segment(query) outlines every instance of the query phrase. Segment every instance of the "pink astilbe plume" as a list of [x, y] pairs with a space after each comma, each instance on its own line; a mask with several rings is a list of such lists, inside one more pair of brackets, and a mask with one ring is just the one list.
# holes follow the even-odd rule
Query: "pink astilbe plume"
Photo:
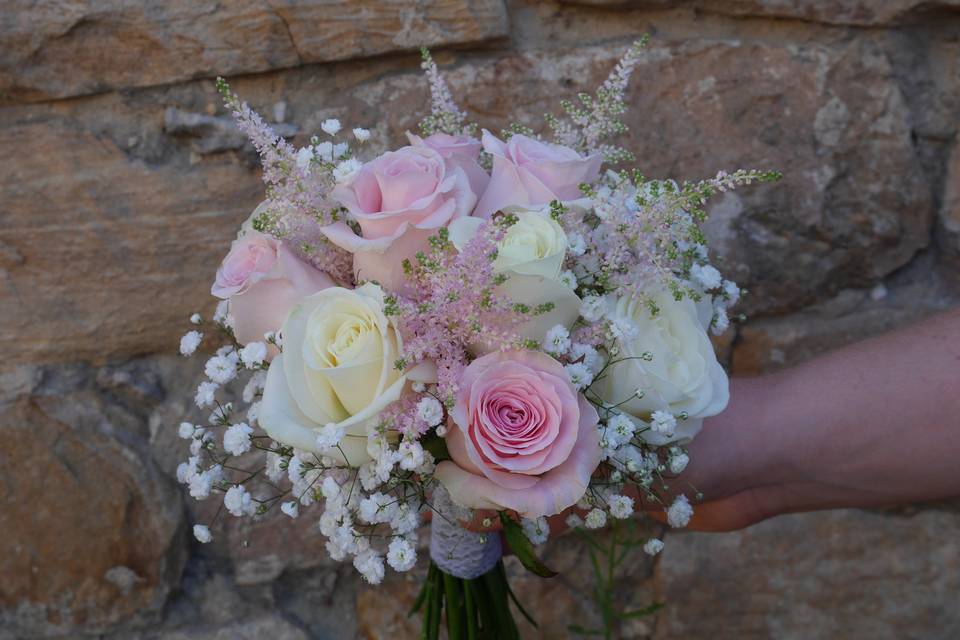
[[607, 162], [616, 163], [632, 160], [633, 156], [628, 150], [602, 142], [607, 138], [627, 132], [627, 127], [618, 119], [626, 110], [625, 93], [630, 77], [640, 60], [641, 53], [649, 38], [645, 36], [632, 45], [603, 84], [598, 88], [595, 97], [583, 92], [578, 95], [579, 106], [565, 99], [560, 103], [565, 115], [561, 118], [548, 114], [544, 117], [553, 131], [556, 142], [575, 149], [585, 154], [602, 153]]
[[422, 48], [421, 52], [423, 60], [421, 66], [425, 72], [429, 82], [431, 94], [431, 114], [425, 117], [421, 123], [421, 128], [424, 134], [428, 135], [439, 132], [455, 136], [475, 134], [476, 124], [466, 124], [467, 114], [459, 108], [455, 102], [449, 89], [428, 49]]
[[333, 165], [329, 163], [298, 162], [296, 149], [275, 132], [263, 118], [232, 92], [224, 79], [217, 78], [217, 87], [238, 128], [247, 135], [260, 156], [263, 169], [263, 180], [267, 186], [265, 204], [260, 215], [253, 222], [254, 228], [284, 240], [295, 252], [342, 284], [351, 284], [351, 256], [328, 241], [320, 231], [321, 226], [334, 222], [338, 218], [339, 206], [328, 197], [335, 183], [332, 173]]
[[529, 312], [496, 292], [496, 286], [500, 281], [492, 269], [498, 243], [505, 231], [497, 225], [488, 223], [458, 252], [449, 241], [445, 229], [431, 239], [432, 251], [427, 255], [419, 254], [417, 264], [407, 265], [415, 297], [396, 299], [400, 327], [404, 337], [404, 360], [406, 365], [428, 359], [437, 363], [440, 395], [445, 399], [456, 390], [456, 382], [468, 358], [467, 345], [483, 345], [489, 348], [513, 349], [522, 342], [514, 330], [524, 322]]

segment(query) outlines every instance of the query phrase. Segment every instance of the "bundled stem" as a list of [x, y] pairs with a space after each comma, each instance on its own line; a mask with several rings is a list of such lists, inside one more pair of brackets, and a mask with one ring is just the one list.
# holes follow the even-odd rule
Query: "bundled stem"
[[445, 573], [431, 560], [426, 580], [409, 615], [423, 610], [421, 640], [437, 640], [440, 628], [444, 612], [448, 637], [452, 640], [519, 640], [520, 633], [509, 606], [510, 599], [516, 604], [523, 615], [535, 625], [533, 621], [519, 605], [509, 586], [502, 559], [492, 570], [475, 579], [462, 579]]

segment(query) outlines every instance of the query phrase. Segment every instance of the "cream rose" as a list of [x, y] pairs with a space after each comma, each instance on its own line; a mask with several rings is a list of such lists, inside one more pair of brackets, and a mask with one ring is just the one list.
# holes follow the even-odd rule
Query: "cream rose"
[[[434, 382], [435, 374], [430, 365], [421, 365], [404, 374], [394, 366], [401, 353], [402, 341], [394, 325], [383, 312], [383, 291], [378, 285], [366, 284], [354, 290], [333, 287], [304, 298], [290, 313], [282, 329], [283, 353], [275, 358], [269, 368], [259, 416], [259, 423], [271, 437], [284, 444], [332, 457], [355, 468], [371, 459], [367, 449], [369, 431], [376, 426], [379, 414], [390, 404], [398, 399], [408, 381]], [[345, 432], [339, 449], [323, 449], [316, 440], [322, 428], [331, 424]]]
[[[620, 350], [612, 359], [613, 363], [591, 387], [605, 402], [644, 422], [651, 422], [655, 412], [662, 412], [658, 417], [670, 414], [676, 417], [676, 426], [670, 429], [657, 429], [655, 424], [639, 435], [652, 444], [662, 445], [669, 442], [692, 439], [699, 431], [704, 418], [718, 414], [725, 408], [729, 398], [728, 379], [716, 356], [707, 334], [707, 323], [694, 302], [687, 298], [677, 302], [669, 292], [664, 291], [652, 298], [659, 310], [655, 317], [642, 299], [624, 297], [611, 302], [607, 317], [616, 323], [635, 328], [629, 337], [616, 342]], [[640, 357], [647, 353], [653, 356], [648, 360]]]
[[[507, 211], [517, 218], [498, 245], [498, 254], [493, 264], [495, 274], [509, 274], [509, 279], [499, 288], [499, 292], [514, 302], [527, 304], [532, 308], [548, 302], [555, 304], [553, 310], [533, 318], [520, 329], [522, 337], [540, 342], [548, 330], [559, 323], [570, 328], [579, 314], [580, 300], [571, 288], [559, 282], [567, 247], [567, 237], [561, 226], [545, 211], [522, 208], [511, 208]], [[462, 250], [485, 222], [481, 218], [465, 217], [454, 221], [450, 227], [450, 238], [457, 250]]]

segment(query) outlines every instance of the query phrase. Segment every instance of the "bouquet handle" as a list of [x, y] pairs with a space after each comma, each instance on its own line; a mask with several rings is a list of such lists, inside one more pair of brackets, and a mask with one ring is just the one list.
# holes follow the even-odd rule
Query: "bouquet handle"
[[465, 529], [458, 524], [436, 514], [431, 523], [430, 552], [431, 558], [441, 571], [455, 577], [468, 580], [477, 578], [492, 570], [500, 560], [503, 553], [500, 533], [478, 533]]
[[537, 625], [520, 606], [510, 588], [502, 560], [503, 543], [499, 532], [479, 533], [465, 529], [455, 522], [435, 514], [431, 524], [430, 552], [431, 562], [425, 582], [410, 614], [423, 610], [421, 640], [434, 640], [438, 638], [442, 614], [446, 619], [446, 627], [450, 640], [519, 640], [520, 634], [510, 608], [511, 600], [532, 624]]

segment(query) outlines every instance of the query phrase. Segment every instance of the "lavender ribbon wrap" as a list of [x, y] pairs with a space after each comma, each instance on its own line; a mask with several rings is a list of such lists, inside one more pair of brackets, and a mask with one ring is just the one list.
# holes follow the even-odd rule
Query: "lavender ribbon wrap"
[[474, 579], [492, 570], [503, 555], [501, 536], [497, 533], [478, 533], [465, 529], [456, 523], [463, 514], [464, 509], [454, 504], [444, 490], [438, 489], [434, 496], [434, 514], [431, 525], [430, 550], [431, 558], [444, 573], [463, 579]]

